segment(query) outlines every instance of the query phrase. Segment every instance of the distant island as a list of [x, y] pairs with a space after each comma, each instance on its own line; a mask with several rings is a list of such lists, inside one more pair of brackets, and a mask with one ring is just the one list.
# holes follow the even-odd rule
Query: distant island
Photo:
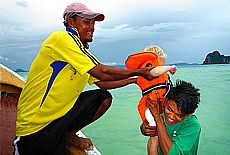
[[202, 64], [202, 65], [213, 64], [230, 64], [230, 56], [227, 56], [221, 55], [219, 51], [213, 51], [212, 53], [208, 53], [205, 59]]
[[20, 69], [16, 69], [15, 72], [28, 72], [24, 70], [19, 68]]
[[183, 62], [179, 63], [175, 63], [165, 64], [168, 65], [172, 65], [181, 66], [194, 65], [201, 65], [198, 63], [190, 63]]

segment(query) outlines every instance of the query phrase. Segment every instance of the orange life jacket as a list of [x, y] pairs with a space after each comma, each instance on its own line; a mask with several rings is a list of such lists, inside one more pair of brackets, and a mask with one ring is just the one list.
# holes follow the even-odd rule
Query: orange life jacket
[[[137, 82], [138, 85], [142, 91], [143, 96], [140, 100], [138, 106], [138, 110], [143, 122], [145, 119], [145, 112], [147, 109], [146, 105], [145, 105], [148, 95], [150, 99], [157, 102], [157, 98], [156, 93], [157, 91], [160, 97], [160, 101], [163, 102], [169, 90], [170, 90], [171, 82], [167, 73], [165, 73], [154, 79], [150, 81], [149, 81], [144, 78], [138, 75]], [[140, 52], [135, 52], [129, 56], [125, 62], [126, 67], [128, 68], [135, 69], [139, 69], [150, 66], [163, 66], [163, 63], [158, 59], [156, 54], [154, 52], [146, 51], [142, 51]]]

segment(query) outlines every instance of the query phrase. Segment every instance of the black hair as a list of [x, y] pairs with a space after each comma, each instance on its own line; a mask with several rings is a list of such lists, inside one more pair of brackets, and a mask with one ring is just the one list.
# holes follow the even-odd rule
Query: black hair
[[[75, 19], [73, 20], [77, 20], [76, 19], [77, 14], [76, 16], [75, 14], [68, 17]], [[65, 27], [68, 27], [69, 26], [66, 20], [63, 22], [63, 23]], [[66, 14], [65, 14], [64, 17], [68, 15]]]
[[167, 96], [168, 100], [172, 100], [173, 101], [177, 104], [178, 109], [180, 110], [183, 115], [187, 115], [192, 113], [195, 112], [196, 108], [197, 108], [199, 103], [200, 103], [200, 93], [198, 92], [200, 89], [194, 87], [191, 83], [183, 81], [184, 80], [176, 80], [176, 85], [172, 87]]
[[68, 27], [68, 24], [65, 20], [63, 23], [65, 27]]

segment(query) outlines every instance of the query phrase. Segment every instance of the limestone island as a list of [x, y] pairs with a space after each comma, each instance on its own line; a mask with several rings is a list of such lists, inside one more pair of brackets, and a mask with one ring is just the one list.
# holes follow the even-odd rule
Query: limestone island
[[205, 59], [202, 64], [202, 65], [213, 64], [230, 64], [230, 56], [227, 56], [221, 55], [219, 51], [213, 51], [212, 53], [208, 53]]
[[14, 71], [16, 72], [28, 72], [22, 69], [19, 68]]

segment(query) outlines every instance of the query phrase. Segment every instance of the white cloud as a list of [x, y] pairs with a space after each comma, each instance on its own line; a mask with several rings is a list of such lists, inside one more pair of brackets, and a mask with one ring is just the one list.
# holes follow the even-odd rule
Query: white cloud
[[13, 64], [17, 64], [19, 62], [15, 61], [12, 61]]
[[[171, 33], [169, 32], [178, 31], [178, 29], [181, 33], [182, 35], [182, 32], [189, 31], [195, 24], [196, 23], [177, 22], [178, 23], [171, 22], [169, 23], [160, 23], [152, 25], [146, 26], [135, 26], [133, 27], [128, 24], [124, 24], [118, 25], [113, 28], [98, 28], [95, 33], [97, 34], [96, 38], [102, 38], [101, 42], [112, 42], [116, 40], [139, 39], [142, 38], [148, 39], [146, 38], [150, 38], [153, 36], [162, 35], [169, 36], [167, 35]], [[181, 35], [179, 33], [179, 35], [177, 37]]]
[[27, 2], [19, 1], [16, 2], [17, 5], [25, 8], [29, 6], [28, 5]]
[[[133, 45], [126, 45], [127, 40], [135, 42], [135, 48], [143, 48], [150, 43], [162, 44], [164, 49], [169, 49], [176, 52], [170, 55], [170, 59], [177, 61], [183, 58], [173, 57], [177, 52], [184, 53], [182, 52], [192, 53], [195, 51], [210, 51], [213, 49], [223, 49], [225, 53], [229, 51], [230, 47], [229, 37], [230, 25], [230, 0], [224, 0], [213, 1], [207, 0], [144, 0], [117, 0], [112, 2], [107, 0], [76, 0], [79, 2], [86, 4], [92, 11], [104, 13], [105, 17], [105, 21], [96, 23], [95, 28], [95, 33], [94, 37], [97, 41], [92, 43], [99, 45], [102, 50], [101, 43], [107, 43], [109, 47], [121, 40], [116, 46], [122, 48], [125, 44], [125, 48], [129, 49], [134, 48]], [[4, 54], [0, 59], [3, 60], [3, 56], [15, 60], [20, 59], [14, 55], [10, 55], [12, 51], [16, 51], [20, 48], [21, 53], [30, 53], [33, 58], [39, 48], [42, 41], [53, 31], [59, 29], [64, 29], [62, 14], [67, 5], [73, 2], [72, 0], [59, 1], [53, 0], [2, 0], [0, 7], [0, 17], [1, 21], [0, 30], [0, 52]], [[146, 41], [141, 43], [142, 39]], [[180, 49], [176, 49], [178, 46]]]
[[[217, 19], [222, 18], [226, 20], [230, 18], [230, 14], [227, 8], [230, 6], [229, 1], [226, 0], [214, 1], [211, 2], [207, 0], [167, 0], [148, 0], [143, 2], [142, 0], [135, 0], [137, 1], [129, 0], [124, 1], [122, 0], [118, 0], [113, 3], [107, 0], [99, 0], [95, 1], [87, 0], [77, 0], [85, 4], [92, 10], [98, 12], [104, 13], [106, 17], [105, 21], [101, 23], [96, 23], [99, 27], [104, 24], [111, 23], [113, 20], [120, 19], [121, 22], [127, 21], [127, 22], [131, 19], [122, 19], [123, 15], [131, 14], [136, 16], [132, 18], [138, 18], [138, 16], [148, 16], [150, 15], [140, 14], [148, 9], [150, 14], [156, 10], [165, 10], [165, 13], [172, 11], [186, 11], [200, 9], [202, 8], [204, 11], [211, 10], [212, 12], [216, 12], [216, 8], [218, 9], [218, 13], [217, 13], [211, 17], [207, 15], [208, 20]], [[38, 33], [42, 33], [42, 31], [50, 31], [56, 29], [64, 29], [62, 22], [63, 22], [62, 14], [64, 10], [67, 5], [73, 2], [72, 0], [61, 1], [49, 0], [32, 0], [34, 1], [28, 0], [21, 1], [13, 0], [9, 1], [7, 0], [3, 0], [1, 7], [2, 12], [1, 17], [3, 24], [1, 24], [1, 28], [5, 33], [10, 26], [19, 36], [23, 33], [27, 32], [30, 34], [34, 32]], [[125, 23], [127, 24], [119, 25], [117, 28], [129, 27], [129, 23]], [[199, 20], [199, 16], [197, 16], [195, 20]], [[223, 4], [225, 5], [223, 10]], [[211, 9], [207, 8], [211, 6]], [[220, 6], [222, 8], [220, 11]]]
[[115, 26], [115, 29], [120, 30], [121, 29], [125, 29], [130, 25], [128, 24], [123, 24]]
[[4, 57], [0, 55], [0, 60], [3, 60], [8, 61], [10, 59], [5, 57]]

